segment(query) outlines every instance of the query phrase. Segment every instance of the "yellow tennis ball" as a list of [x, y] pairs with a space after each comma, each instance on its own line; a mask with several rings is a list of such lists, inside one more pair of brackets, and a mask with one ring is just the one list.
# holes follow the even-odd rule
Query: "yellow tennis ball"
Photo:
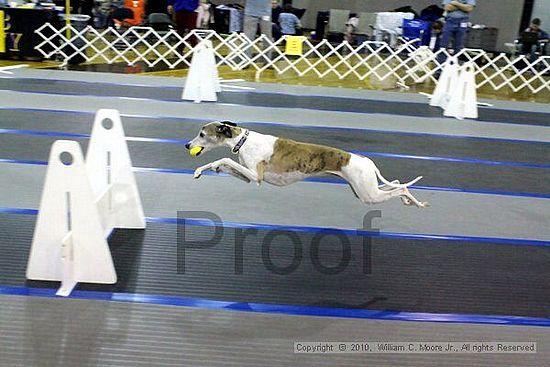
[[199, 146], [191, 148], [189, 152], [191, 156], [197, 156], [203, 149], [203, 147], [200, 147]]

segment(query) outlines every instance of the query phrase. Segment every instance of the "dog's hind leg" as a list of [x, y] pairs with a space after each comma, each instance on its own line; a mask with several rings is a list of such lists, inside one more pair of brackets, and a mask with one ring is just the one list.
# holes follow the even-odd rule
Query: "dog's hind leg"
[[[391, 186], [387, 184], [383, 184], [379, 186], [379, 189], [386, 191], [390, 189], [396, 188], [394, 187], [396, 186]], [[400, 185], [400, 181], [398, 180], [394, 180], [390, 182], [390, 183], [394, 185]]]
[[409, 182], [405, 184], [400, 184], [397, 180], [389, 182], [385, 179], [377, 168], [375, 170], [376, 177], [381, 180], [385, 184], [381, 187], [384, 188], [388, 187], [403, 188], [404, 192], [401, 198], [403, 203], [408, 206], [413, 204], [420, 208], [426, 207], [430, 206], [428, 202], [421, 202], [414, 197], [409, 191], [408, 187], [412, 185], [418, 181], [423, 177], [420, 176]]
[[[399, 187], [397, 188], [388, 186], [388, 190], [381, 190], [378, 186], [378, 181], [374, 169], [375, 167], [371, 160], [356, 159], [352, 158], [350, 164], [342, 169], [340, 176], [346, 180], [350, 185], [353, 191], [360, 200], [364, 203], [371, 204], [384, 202], [394, 197], [397, 197], [405, 195], [405, 188]], [[373, 167], [365, 167], [365, 165], [370, 163]]]
[[[411, 185], [418, 181], [422, 177], [418, 177], [414, 180], [405, 184], [401, 184], [397, 181], [390, 182], [383, 178], [374, 163], [369, 159], [365, 157], [352, 156], [349, 165], [344, 167], [341, 172], [341, 177], [348, 181], [353, 190], [362, 202], [367, 203], [380, 203], [395, 197], [400, 197], [405, 205], [409, 205], [413, 204], [419, 207], [424, 207], [428, 204], [419, 201], [408, 191], [407, 186]], [[378, 187], [378, 181], [379, 176], [385, 185]]]
[[[413, 204], [420, 208], [428, 207], [431, 205], [427, 202], [421, 202], [414, 197], [410, 192], [408, 188], [405, 188], [405, 191], [404, 196], [401, 197], [405, 205], [411, 205]], [[408, 204], [404, 201], [407, 200]]]
[[364, 180], [357, 180], [351, 179], [349, 183], [357, 197], [364, 203], [368, 204], [372, 204], [381, 203], [391, 199], [395, 197], [401, 197], [405, 205], [409, 205], [411, 204], [406, 204], [406, 200], [403, 200], [403, 198], [406, 194], [406, 188], [395, 188], [388, 190], [382, 190], [375, 186], [368, 187]]
[[[413, 205], [413, 201], [408, 198], [407, 196], [403, 195], [404, 196], [400, 196], [400, 198], [404, 205], [408, 206]], [[388, 191], [392, 190], [396, 187], [385, 184], [383, 184], [379, 186], [379, 190]], [[398, 180], [394, 180], [390, 182], [390, 183], [394, 185], [400, 185], [400, 181]]]

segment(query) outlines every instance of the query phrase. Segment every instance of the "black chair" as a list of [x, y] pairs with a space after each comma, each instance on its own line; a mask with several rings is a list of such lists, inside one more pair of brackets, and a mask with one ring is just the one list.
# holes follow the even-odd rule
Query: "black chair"
[[175, 28], [175, 26], [170, 17], [165, 13], [153, 13], [148, 16], [148, 20], [147, 24], [156, 31], [160, 34], [166, 33]]

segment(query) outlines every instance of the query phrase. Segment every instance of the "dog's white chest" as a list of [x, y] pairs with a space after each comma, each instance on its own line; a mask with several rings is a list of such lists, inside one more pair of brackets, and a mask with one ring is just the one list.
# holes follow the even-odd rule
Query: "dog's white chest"
[[277, 138], [273, 136], [263, 135], [253, 132], [251, 132], [249, 137], [244, 146], [240, 149], [239, 156], [239, 162], [256, 173], [258, 163], [269, 160], [273, 153], [274, 145]]

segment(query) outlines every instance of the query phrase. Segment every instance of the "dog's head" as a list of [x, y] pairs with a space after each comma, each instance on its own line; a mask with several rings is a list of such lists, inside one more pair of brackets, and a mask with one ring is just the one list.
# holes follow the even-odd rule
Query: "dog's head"
[[205, 152], [214, 148], [226, 145], [241, 133], [241, 129], [235, 123], [228, 121], [217, 121], [206, 124], [202, 127], [198, 135], [184, 146], [190, 151], [191, 156], [197, 156], [204, 152]]

